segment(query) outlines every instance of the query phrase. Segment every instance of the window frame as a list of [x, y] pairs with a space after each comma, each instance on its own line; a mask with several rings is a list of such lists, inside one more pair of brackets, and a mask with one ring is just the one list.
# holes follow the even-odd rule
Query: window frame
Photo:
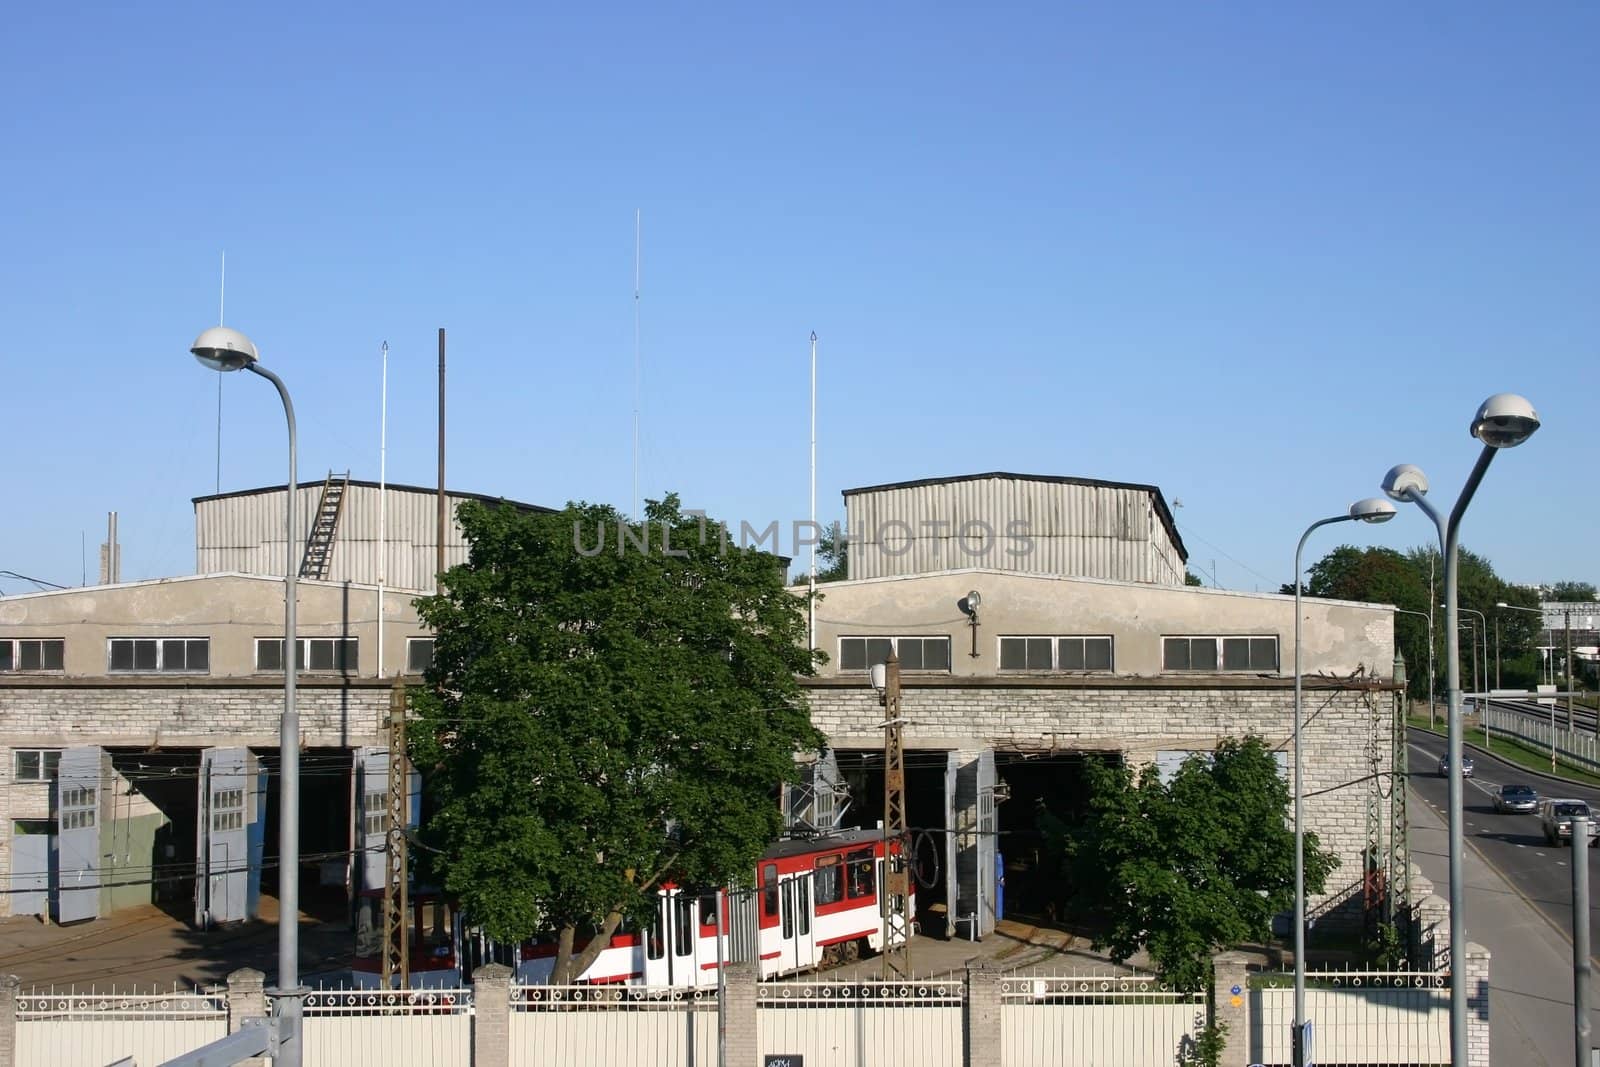
[[[57, 780], [60, 755], [63, 750], [59, 748], [13, 748], [12, 782], [48, 785]], [[24, 775], [20, 764], [24, 755], [35, 756], [37, 765], [32, 775]]]
[[[411, 677], [421, 677], [432, 666], [436, 649], [436, 638], [431, 636], [407, 636], [405, 650], [405, 675]], [[414, 667], [412, 656], [413, 648], [426, 644], [429, 648], [428, 659], [428, 664], [420, 669]]]
[[[996, 668], [998, 672], [1008, 674], [1034, 674], [1057, 673], [1088, 674], [1115, 674], [1115, 636], [1110, 634], [1003, 634], [996, 637]], [[1006, 641], [1050, 641], [1051, 663], [1050, 667], [1007, 667], [1003, 665]], [[1062, 667], [1061, 662], [1061, 645], [1063, 641], [1082, 641], [1086, 661], [1088, 641], [1105, 641], [1108, 665], [1104, 667]], [[1025, 647], [1024, 654], [1025, 663], [1027, 653]]]
[[[4, 650], [5, 658], [0, 661], [0, 674], [22, 673], [57, 674], [64, 672], [65, 638], [29, 637], [0, 639], [0, 649]], [[40, 666], [34, 667], [24, 666], [24, 646], [35, 646]], [[56, 652], [57, 666], [46, 665], [45, 646], [52, 646]]]
[[[107, 673], [119, 675], [209, 675], [211, 671], [210, 650], [210, 637], [194, 635], [132, 635], [128, 636], [114, 636], [106, 638], [106, 653]], [[171, 667], [167, 665], [169, 645], [182, 644], [184, 656], [184, 667]], [[116, 646], [120, 643], [129, 643], [132, 666], [116, 667]], [[188, 667], [196, 644], [204, 649], [205, 667]], [[142, 644], [153, 645], [153, 666], [140, 666]]]
[[[901, 660], [901, 671], [910, 673], [931, 674], [949, 674], [952, 670], [953, 641], [950, 634], [910, 634], [888, 635], [854, 634], [838, 636], [837, 641], [837, 665], [840, 673], [866, 674], [872, 665], [870, 649], [872, 642], [888, 641], [891, 649]], [[901, 649], [902, 641], [934, 642], [943, 644], [945, 665], [941, 667], [906, 666]], [[845, 642], [862, 642], [861, 658], [864, 665], [859, 667], [845, 665]], [[925, 647], [921, 659], [926, 662]]]
[[[1275, 633], [1219, 633], [1215, 634], [1163, 634], [1161, 640], [1161, 673], [1252, 674], [1282, 674], [1281, 637]], [[1168, 666], [1168, 642], [1186, 641], [1189, 647], [1187, 658], [1192, 663], [1194, 642], [1213, 642], [1214, 667]], [[1247, 665], [1242, 667], [1227, 667], [1227, 647], [1229, 642], [1245, 642]], [[1253, 666], [1257, 642], [1271, 642], [1272, 666]]]
[[[296, 674], [311, 674], [358, 676], [360, 659], [359, 636], [327, 636], [297, 636]], [[283, 670], [283, 653], [284, 637], [254, 637], [253, 644], [253, 674], [281, 674]], [[329, 661], [336, 663], [339, 658], [335, 653], [334, 645], [341, 642], [344, 646], [345, 665], [320, 667], [311, 665], [314, 659], [313, 643], [328, 643]], [[278, 666], [263, 667], [261, 654], [263, 646], [277, 645]]]

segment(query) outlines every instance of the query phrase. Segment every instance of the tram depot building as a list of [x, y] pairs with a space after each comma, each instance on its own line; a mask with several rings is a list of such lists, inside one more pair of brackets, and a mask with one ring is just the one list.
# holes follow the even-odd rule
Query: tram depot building
[[[901, 665], [908, 814], [928, 883], [916, 889], [925, 931], [983, 935], [1004, 911], [1047, 912], [1056, 879], [1043, 861], [1033, 820], [1039, 804], [1068, 819], [1084, 803], [1082, 767], [1092, 757], [1170, 768], [1230, 737], [1261, 734], [1287, 767], [1293, 700], [1293, 597], [1187, 587], [1184, 544], [1155, 486], [998, 473], [847, 490], [848, 579], [819, 586], [813, 637], [829, 661], [802, 684], [829, 748], [800, 767], [783, 800], [796, 830], [876, 827], [883, 814], [883, 711], [868, 672], [893, 647]], [[0, 597], [0, 884], [0, 915], [35, 914], [67, 923], [152, 901], [201, 925], [247, 919], [276, 887], [277, 725], [282, 705], [284, 486], [196, 499], [197, 575]], [[325, 547], [307, 555], [299, 595], [303, 899], [343, 911], [352, 894], [381, 884], [387, 760], [384, 729], [394, 678], [420, 676], [432, 645], [410, 602], [432, 589], [437, 547], [433, 491], [389, 485], [382, 597], [377, 485], [336, 478], [299, 486], [296, 508]], [[1306, 598], [1304, 630], [1306, 823], [1342, 861], [1311, 911], [1336, 922], [1361, 902], [1365, 856], [1388, 848], [1392, 725], [1387, 692], [1395, 656], [1391, 607]], [[446, 566], [466, 559], [459, 528], [446, 529]], [[332, 530], [318, 536], [313, 522], [331, 494]]]

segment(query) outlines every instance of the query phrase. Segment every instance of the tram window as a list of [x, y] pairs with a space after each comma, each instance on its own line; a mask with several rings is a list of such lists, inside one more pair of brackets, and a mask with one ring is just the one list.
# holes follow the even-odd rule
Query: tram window
[[718, 898], [711, 896], [699, 898], [699, 922], [701, 926], [714, 928], [717, 924], [716, 904]]
[[819, 858], [815, 863], [816, 901], [818, 906], [833, 904], [843, 899], [843, 873], [838, 854]]
[[763, 911], [766, 916], [773, 917], [779, 913], [779, 902], [777, 876], [777, 866], [773, 864], [766, 864], [762, 872], [763, 894]]
[[848, 891], [850, 897], [855, 898], [873, 896], [875, 892], [874, 877], [874, 856], [869, 848], [851, 853], [848, 858]]
[[[794, 934], [794, 909], [793, 905], [794, 897], [792, 888], [782, 896], [781, 923], [781, 933], [784, 938], [791, 938]], [[796, 883], [792, 881], [785, 885], [791, 887]]]
[[420, 902], [417, 908], [417, 927], [420, 943], [434, 955], [445, 956], [449, 954], [453, 938], [451, 926], [449, 905], [444, 902]]
[[674, 955], [683, 956], [690, 954], [693, 946], [693, 900], [680, 894], [674, 901]]
[[810, 891], [807, 881], [803, 878], [797, 878], [794, 883], [796, 891], [796, 909], [800, 935], [806, 935], [810, 934]]
[[660, 914], [660, 906], [658, 902], [656, 913], [646, 928], [646, 949], [647, 959], [658, 960], [664, 956], [665, 950], [663, 934], [663, 925]]

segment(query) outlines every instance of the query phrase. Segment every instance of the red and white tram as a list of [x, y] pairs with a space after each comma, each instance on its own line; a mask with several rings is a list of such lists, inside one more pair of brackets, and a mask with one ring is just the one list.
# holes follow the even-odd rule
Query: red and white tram
[[[882, 898], [886, 852], [882, 830], [856, 830], [814, 839], [783, 840], [769, 848], [758, 864], [754, 890], [733, 890], [724, 895], [721, 956], [723, 962], [753, 962], [761, 979], [847, 962], [883, 948], [885, 933]], [[718, 960], [716, 897], [666, 884], [657, 893], [655, 916], [644, 928], [625, 923], [577, 980], [582, 983], [693, 987], [715, 986]], [[418, 988], [449, 986], [462, 982], [470, 959], [499, 958], [513, 967], [518, 983], [547, 983], [554, 967], [555, 936], [540, 936], [507, 952], [486, 946], [464, 927], [437, 893], [413, 892], [411, 983]], [[358, 919], [354, 981], [360, 988], [380, 985], [381, 936], [361, 935], [381, 926], [382, 893], [362, 897], [364, 920]], [[888, 852], [900, 862], [901, 843], [891, 841]], [[892, 935], [898, 943], [907, 933], [899, 929]]]

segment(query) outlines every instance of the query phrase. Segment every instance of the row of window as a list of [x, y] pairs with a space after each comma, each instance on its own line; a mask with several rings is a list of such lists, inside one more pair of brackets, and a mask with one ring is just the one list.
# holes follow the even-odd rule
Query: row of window
[[[999, 637], [999, 666], [1001, 671], [1109, 672], [1114, 669], [1113, 638], [1106, 635], [1021, 635]], [[1229, 635], [1163, 636], [1162, 670], [1167, 671], [1229, 671], [1272, 672], [1279, 668], [1277, 636]], [[883, 637], [841, 637], [838, 663], [843, 671], [865, 671], [872, 665], [886, 661], [891, 650], [896, 652], [903, 671], [949, 671], [951, 638], [947, 636]]]
[[[109, 638], [107, 645], [107, 664], [109, 673], [172, 673], [205, 674], [210, 672], [209, 637], [145, 638]], [[64, 669], [64, 639], [0, 639], [0, 672], [59, 671]], [[300, 670], [354, 673], [358, 671], [358, 640], [354, 638], [309, 638], [297, 638], [296, 664]], [[254, 650], [254, 667], [257, 672], [274, 672], [283, 670], [283, 638], [257, 638]], [[407, 638], [406, 673], [418, 676], [432, 665], [434, 645], [433, 638]]]

